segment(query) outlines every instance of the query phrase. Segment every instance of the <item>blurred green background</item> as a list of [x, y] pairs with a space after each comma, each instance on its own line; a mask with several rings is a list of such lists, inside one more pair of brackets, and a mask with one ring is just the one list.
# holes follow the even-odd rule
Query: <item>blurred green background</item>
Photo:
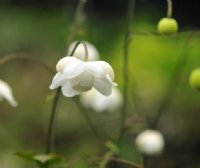
[[[199, 24], [197, 15], [193, 17], [198, 10], [185, 14], [186, 5], [179, 6], [175, 1], [174, 15], [179, 22], [181, 33], [170, 36], [160, 36], [155, 33], [158, 20], [165, 16], [165, 2], [141, 1], [136, 2], [136, 9], [132, 27], [134, 33], [130, 42], [129, 77], [129, 105], [128, 109], [129, 129], [129, 137], [124, 148], [122, 157], [138, 162], [134, 148], [134, 137], [136, 133], [145, 127], [143, 116], [154, 116], [158, 104], [162, 99], [171, 75], [177, 62], [184, 54], [188, 54], [188, 59], [183, 69], [176, 93], [173, 97], [170, 106], [161, 117], [158, 127], [166, 138], [166, 149], [162, 156], [151, 159], [150, 167], [175, 168], [179, 167], [194, 168], [200, 167], [200, 154], [199, 150], [200, 144], [200, 113], [200, 93], [188, 86], [188, 78], [192, 69], [200, 66], [199, 56], [200, 52], [200, 40], [198, 32], [194, 33], [189, 45], [184, 45], [191, 34], [191, 30], [196, 30]], [[4, 101], [0, 103], [0, 168], [9, 168], [36, 167], [34, 163], [26, 162], [13, 154], [19, 151], [34, 151], [38, 153], [44, 153], [47, 129], [54, 91], [48, 89], [53, 77], [38, 65], [24, 60], [16, 60], [0, 66], [0, 79], [5, 81], [11, 85], [19, 106], [15, 108], [11, 107]], [[0, 2], [0, 57], [15, 53], [23, 53], [28, 56], [41, 60], [54, 69], [58, 60], [66, 55], [67, 48], [66, 44], [76, 7], [78, 1], [23, 1], [5, 0]], [[105, 150], [104, 143], [107, 139], [116, 138], [119, 132], [120, 115], [118, 110], [114, 113], [90, 113], [101, 138], [97, 138], [91, 131], [82, 114], [71, 99], [61, 96], [59, 103], [59, 108], [56, 119], [55, 132], [55, 151], [66, 156], [70, 163], [82, 168], [84, 164], [76, 165], [76, 163], [84, 162], [84, 158], [100, 154]], [[122, 91], [123, 85], [123, 57], [124, 35], [126, 18], [126, 0], [106, 2], [100, 1], [89, 1], [86, 7], [86, 19], [82, 27], [78, 32], [74, 40], [86, 40], [94, 44], [99, 51], [102, 59], [110, 63], [116, 72], [115, 79]], [[139, 110], [135, 108], [135, 104], [139, 106]]]

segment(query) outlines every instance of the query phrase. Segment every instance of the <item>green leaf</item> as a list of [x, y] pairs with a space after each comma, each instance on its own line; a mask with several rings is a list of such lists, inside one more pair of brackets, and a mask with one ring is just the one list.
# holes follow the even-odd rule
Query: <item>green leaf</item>
[[115, 154], [119, 154], [120, 152], [120, 150], [116, 144], [115, 144], [111, 141], [107, 141], [105, 144], [107, 148]]
[[15, 154], [25, 160], [33, 160], [33, 158], [35, 154], [34, 152], [18, 152]]

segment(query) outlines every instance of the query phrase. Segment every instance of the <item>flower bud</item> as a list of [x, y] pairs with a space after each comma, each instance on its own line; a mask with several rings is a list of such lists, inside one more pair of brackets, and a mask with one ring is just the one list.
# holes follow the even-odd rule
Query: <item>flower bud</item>
[[194, 69], [191, 73], [189, 78], [189, 82], [190, 86], [199, 90], [200, 90], [200, 68], [196, 68], [198, 69]]
[[162, 153], [164, 146], [164, 140], [163, 136], [160, 132], [153, 130], [145, 130], [138, 134], [135, 141], [136, 146], [141, 153], [148, 155], [158, 155]]
[[157, 28], [159, 33], [162, 34], [172, 34], [177, 32], [178, 30], [178, 25], [176, 20], [172, 18], [162, 18], [159, 22]]

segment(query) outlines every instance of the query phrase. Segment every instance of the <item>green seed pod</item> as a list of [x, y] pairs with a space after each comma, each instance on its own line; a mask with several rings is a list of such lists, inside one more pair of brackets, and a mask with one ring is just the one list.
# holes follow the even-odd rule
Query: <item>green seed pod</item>
[[177, 32], [178, 30], [178, 25], [176, 20], [172, 18], [162, 18], [159, 22], [157, 28], [159, 33], [162, 34], [172, 34]]
[[189, 82], [190, 86], [199, 90], [200, 90], [200, 68], [196, 68], [198, 69], [194, 69], [191, 73], [189, 78]]

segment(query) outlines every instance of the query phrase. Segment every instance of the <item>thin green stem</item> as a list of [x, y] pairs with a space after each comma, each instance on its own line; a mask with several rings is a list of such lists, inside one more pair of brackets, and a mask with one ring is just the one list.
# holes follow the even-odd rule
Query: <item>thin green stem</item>
[[5, 56], [1, 58], [0, 59], [0, 65], [2, 65], [8, 62], [15, 60], [20, 60], [18, 59], [25, 60], [36, 63], [38, 65], [39, 65], [49, 72], [51, 75], [54, 75], [55, 71], [53, 70], [43, 62], [37, 59], [36, 59], [26, 56], [28, 54], [22, 53], [12, 53], [14, 54], [10, 54]]
[[[50, 118], [49, 123], [48, 129], [46, 149], [46, 153], [47, 153], [51, 152], [52, 148], [53, 140], [53, 128], [54, 124], [55, 116], [58, 100], [61, 90], [61, 88], [58, 88], [54, 99], [52, 109]], [[71, 33], [70, 31], [68, 38], [67, 45], [67, 47], [72, 40], [73, 40], [74, 36], [76, 33], [80, 25], [79, 21], [80, 23], [83, 14], [83, 10], [85, 6], [86, 0], [79, 0], [79, 1], [75, 15], [74, 20], [73, 24], [72, 22]], [[76, 49], [76, 47], [80, 44], [78, 43], [77, 43], [72, 51], [71, 56], [73, 55]]]
[[172, 0], [167, 0], [167, 17], [170, 18], [172, 17], [172, 11], [173, 9]]
[[53, 139], [53, 129], [55, 118], [56, 111], [59, 97], [61, 90], [61, 88], [58, 88], [56, 92], [56, 94], [54, 98], [52, 107], [51, 114], [48, 127], [47, 139], [46, 148], [46, 152], [47, 154], [51, 152], [52, 151]]
[[76, 42], [76, 43], [73, 49], [70, 54], [70, 56], [73, 56], [79, 44], [81, 44], [81, 41], [80, 41]]
[[155, 129], [157, 126], [159, 120], [164, 111], [168, 111], [166, 110], [170, 108], [169, 107], [176, 93], [180, 79], [181, 79], [182, 72], [188, 59], [189, 55], [189, 50], [190, 52], [189, 45], [192, 40], [194, 36], [194, 33], [192, 33], [188, 38], [185, 43], [179, 59], [176, 64], [173, 71], [166, 89], [166, 91], [163, 98], [160, 103], [157, 110], [156, 116], [154, 117], [153, 121], [150, 122], [150, 127]]
[[70, 56], [74, 55], [74, 53], [76, 50], [79, 44], [80, 46], [81, 42], [83, 46], [85, 51], [85, 61], [88, 61], [88, 51], [86, 43], [83, 41], [80, 41], [76, 42], [76, 43], [72, 51], [71, 52]]
[[123, 159], [119, 158], [112, 157], [108, 160], [113, 161], [129, 166], [133, 168], [143, 168], [143, 166], [133, 162]]
[[124, 40], [124, 44], [123, 65], [123, 73], [124, 79], [123, 84], [124, 82], [123, 91], [123, 95], [124, 103], [121, 109], [121, 119], [120, 132], [120, 136], [118, 137], [122, 138], [124, 134], [124, 128], [126, 116], [127, 109], [128, 103], [128, 91], [129, 73], [129, 51], [128, 53], [129, 47], [129, 43], [131, 39], [131, 30], [132, 32], [131, 24], [133, 19], [133, 15], [135, 4], [135, 0], [129, 0], [127, 12], [127, 20], [125, 34]]
[[80, 102], [79, 98], [78, 97], [74, 97], [73, 99], [76, 105], [81, 112], [81, 113], [85, 119], [87, 123], [91, 129], [95, 136], [96, 135], [98, 138], [99, 136], [98, 131], [97, 130], [93, 123], [93, 122], [90, 116], [89, 117], [89, 112]]
[[72, 24], [68, 38], [67, 42], [67, 46], [69, 46], [69, 45], [73, 40], [75, 35], [81, 26], [84, 20], [84, 9], [87, 2], [87, 0], [79, 0], [79, 1], [75, 14], [74, 18], [75, 18]]

